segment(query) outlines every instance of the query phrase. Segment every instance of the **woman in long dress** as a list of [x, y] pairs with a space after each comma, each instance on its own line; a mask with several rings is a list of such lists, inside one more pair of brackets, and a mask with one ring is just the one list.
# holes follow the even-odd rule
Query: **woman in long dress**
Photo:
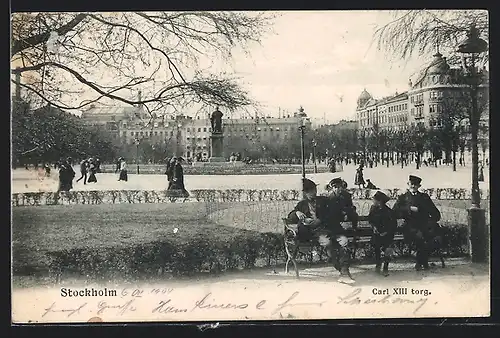
[[181, 158], [174, 158], [174, 161], [170, 168], [173, 172], [171, 183], [166, 191], [169, 191], [169, 195], [173, 197], [182, 197], [186, 198], [189, 197], [189, 194], [185, 188], [184, 181], [183, 169], [181, 163], [184, 160]]
[[97, 183], [96, 173], [97, 169], [94, 158], [93, 160], [92, 158], [90, 161], [89, 159], [89, 173], [90, 173], [87, 183]]
[[119, 166], [120, 172], [118, 181], [128, 181], [128, 175], [126, 162], [124, 158], [120, 158], [120, 168]]
[[365, 183], [363, 175], [363, 166], [361, 163], [356, 170], [355, 181], [355, 183], [353, 183], [359, 187], [359, 188], [363, 187], [363, 188], [365, 187]]

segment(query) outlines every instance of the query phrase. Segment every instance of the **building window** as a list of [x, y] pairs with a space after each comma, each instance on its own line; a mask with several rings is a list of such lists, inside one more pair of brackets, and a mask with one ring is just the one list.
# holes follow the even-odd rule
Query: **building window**
[[132, 130], [131, 135], [132, 136], [134, 136], [134, 132]]
[[201, 128], [198, 128], [198, 132], [201, 132]]
[[188, 126], [187, 131], [188, 132], [190, 132], [190, 128]]
[[157, 136], [158, 134], [157, 130], [156, 132], [155, 130], [154, 135]]
[[206, 132], [207, 130], [206, 126], [205, 128], [204, 126], [203, 131]]

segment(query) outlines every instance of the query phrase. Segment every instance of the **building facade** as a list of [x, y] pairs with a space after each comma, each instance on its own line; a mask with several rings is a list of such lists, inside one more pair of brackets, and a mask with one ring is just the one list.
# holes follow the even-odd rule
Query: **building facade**
[[[175, 154], [188, 158], [200, 157], [206, 159], [210, 157], [210, 145], [211, 125], [209, 114], [205, 117], [198, 116], [194, 118], [186, 115], [170, 116], [150, 116], [146, 110], [140, 107], [92, 107], [82, 113], [81, 119], [88, 125], [100, 128], [122, 144], [135, 144], [143, 142], [153, 145], [170, 145]], [[265, 144], [282, 142], [286, 143], [292, 134], [298, 135], [298, 128], [303, 122], [310, 130], [311, 122], [302, 109], [295, 114], [281, 117], [264, 117], [232, 118], [228, 117], [223, 119], [223, 128], [225, 153], [230, 152], [231, 145], [248, 143], [253, 144], [261, 143]]]
[[[356, 117], [359, 129], [364, 130], [382, 129], [395, 130], [403, 130], [412, 126], [421, 125], [429, 128], [440, 127], [442, 114], [455, 109], [460, 109], [458, 103], [455, 107], [450, 107], [450, 102], [456, 102], [465, 98], [464, 94], [469, 90], [468, 86], [460, 79], [464, 72], [460, 69], [451, 69], [445, 58], [438, 52], [430, 65], [421, 71], [415, 83], [409, 82], [408, 90], [402, 93], [396, 93], [392, 96], [379, 99], [374, 99], [365, 89], [360, 95], [357, 102]], [[479, 87], [479, 95], [488, 95], [489, 85], [487, 70], [483, 70], [481, 83]], [[489, 122], [489, 105], [481, 107], [483, 111], [481, 117], [482, 130], [486, 130]]]

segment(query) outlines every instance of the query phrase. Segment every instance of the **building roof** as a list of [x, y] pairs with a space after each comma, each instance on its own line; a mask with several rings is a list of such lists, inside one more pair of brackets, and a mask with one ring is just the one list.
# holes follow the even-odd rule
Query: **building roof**
[[358, 96], [358, 101], [363, 100], [368, 100], [372, 98], [371, 94], [369, 94], [366, 90], [365, 88], [361, 93], [359, 97]]
[[413, 86], [416, 86], [424, 80], [428, 75], [437, 74], [446, 74], [449, 72], [450, 68], [446, 60], [446, 57], [439, 53], [439, 52], [433, 55], [434, 58], [428, 66], [423, 68], [419, 73], [418, 77]]
[[140, 108], [136, 107], [94, 107], [96, 106], [90, 108], [82, 113], [82, 117], [90, 117], [98, 115], [99, 116], [107, 115], [110, 116], [122, 117], [124, 118], [130, 116], [134, 114], [140, 113]]

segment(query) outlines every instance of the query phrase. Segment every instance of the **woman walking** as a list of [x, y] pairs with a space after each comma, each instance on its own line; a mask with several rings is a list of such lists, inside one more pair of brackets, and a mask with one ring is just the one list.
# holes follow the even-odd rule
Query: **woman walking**
[[92, 157], [90, 160], [89, 158], [89, 177], [87, 181], [87, 183], [97, 183], [97, 180], [96, 175], [97, 169], [95, 161]]
[[360, 189], [361, 187], [365, 188], [365, 183], [363, 175], [363, 164], [360, 164], [356, 170], [355, 179], [355, 180], [354, 184], [358, 186]]
[[125, 159], [122, 157], [120, 157], [119, 160], [119, 166], [120, 172], [118, 181], [128, 181], [128, 178], [127, 167]]
[[181, 163], [184, 159], [182, 157], [176, 158], [174, 157], [170, 167], [173, 173], [172, 177], [171, 184], [169, 184], [169, 188], [167, 190], [171, 192], [171, 195], [175, 195], [177, 197], [182, 197], [186, 198], [189, 197], [189, 194], [185, 188], [184, 184], [184, 180], [183, 169]]

